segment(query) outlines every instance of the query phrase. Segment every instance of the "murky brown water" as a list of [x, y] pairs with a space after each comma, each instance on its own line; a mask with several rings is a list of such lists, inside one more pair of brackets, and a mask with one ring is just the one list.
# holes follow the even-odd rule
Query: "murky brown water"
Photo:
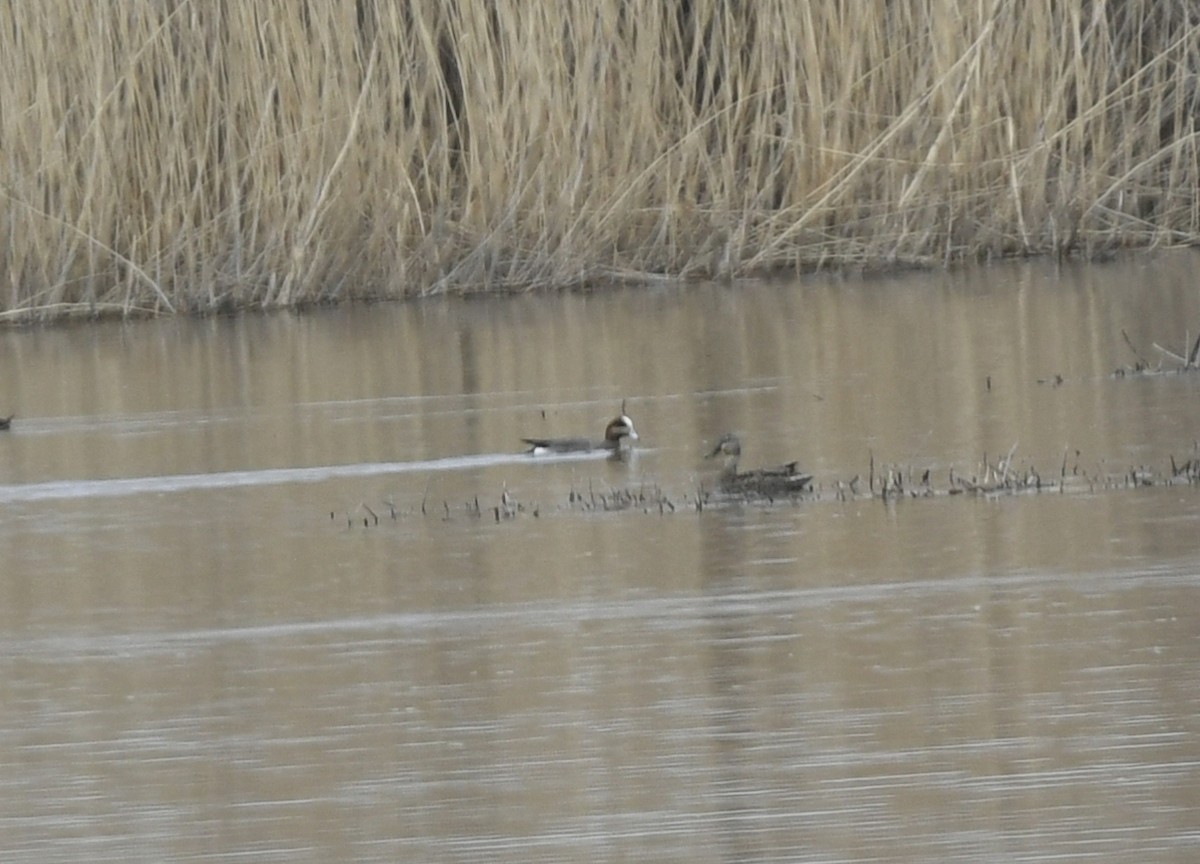
[[[1200, 434], [1200, 374], [1116, 380], [1109, 373], [1134, 359], [1120, 331], [1156, 363], [1153, 341], [1177, 349], [1200, 328], [1194, 256], [1183, 252], [1105, 266], [1012, 265], [948, 274], [622, 291], [585, 296], [456, 301], [238, 320], [113, 324], [0, 334], [0, 414], [18, 413], [0, 442], [0, 857], [43, 861], [305, 861], [1195, 861], [1200, 840], [1200, 487], [1184, 485], [985, 498], [838, 501], [834, 485], [888, 464], [945, 479], [1006, 455], [1056, 475], [1065, 458], [1095, 477], [1189, 458]], [[728, 428], [743, 433], [747, 466], [798, 459], [822, 490], [804, 503], [694, 507], [706, 446]], [[643, 439], [633, 461], [535, 461], [519, 454], [521, 435], [599, 432], [624, 397]], [[677, 508], [588, 513], [587, 503], [615, 487], [656, 490]], [[527, 509], [498, 523], [494, 511], [504, 490]]]

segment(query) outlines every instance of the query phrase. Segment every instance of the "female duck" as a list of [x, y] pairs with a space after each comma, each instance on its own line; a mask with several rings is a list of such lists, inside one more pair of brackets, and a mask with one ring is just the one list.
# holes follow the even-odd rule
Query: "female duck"
[[737, 467], [741, 451], [740, 439], [734, 433], [728, 433], [720, 438], [713, 450], [706, 458], [724, 457], [724, 464], [719, 479], [719, 490], [727, 494], [773, 498], [790, 495], [796, 495], [812, 491], [813, 475], [798, 472], [796, 461], [778, 467], [758, 469], [739, 473]]
[[523, 442], [529, 445], [528, 452], [535, 455], [572, 453], [602, 450], [609, 451], [615, 454], [621, 451], [625, 441], [635, 441], [639, 437], [632, 420], [623, 412], [610, 421], [606, 427], [603, 440], [597, 441], [582, 437], [568, 438], [522, 438]]

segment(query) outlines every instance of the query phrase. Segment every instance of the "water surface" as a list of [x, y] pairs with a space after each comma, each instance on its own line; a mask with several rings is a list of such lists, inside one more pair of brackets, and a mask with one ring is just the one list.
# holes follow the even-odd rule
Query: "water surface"
[[[1200, 374], [1112, 377], [1141, 354], [1153, 364], [1200, 331], [1191, 252], [1098, 265], [1015, 264], [945, 273], [638, 289], [554, 297], [448, 300], [292, 315], [77, 326], [0, 333], [0, 414], [19, 415], [0, 445], [0, 852], [37, 861], [871, 861], [1192, 861], [1200, 844], [1200, 624], [1200, 487], [1085, 484], [1057, 493], [888, 500], [837, 495], [837, 484], [888, 470], [930, 474], [938, 489], [1005, 456], [1045, 473], [1116, 479], [1140, 465], [1160, 477], [1197, 452]], [[725, 430], [742, 434], [747, 466], [797, 460], [817, 477], [818, 493], [803, 502], [694, 504], [714, 480], [703, 454]], [[534, 460], [520, 453], [522, 435], [599, 434], [624, 399], [642, 437], [634, 459]], [[615, 512], [600, 507], [614, 489], [642, 491], [648, 504]]]

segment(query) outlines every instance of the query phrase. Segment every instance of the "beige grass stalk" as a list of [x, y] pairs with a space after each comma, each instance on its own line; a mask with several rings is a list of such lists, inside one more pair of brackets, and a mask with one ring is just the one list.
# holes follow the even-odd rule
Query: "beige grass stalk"
[[1185, 0], [1133, 0], [1120, 4], [1056, 0], [884, 3], [696, 0], [686, 6], [609, 1], [532, 4], [518, 0], [343, 0], [303, 5], [284, 0], [130, 0], [116, 5], [44, 0], [0, 5], [0, 265], [6, 276], [0, 311], [9, 320], [72, 313], [204, 311], [449, 292], [560, 287], [622, 279], [734, 277], [786, 268], [952, 262], [996, 255], [1103, 251], [1120, 246], [1195, 242], [1200, 233], [1200, 161], [1194, 117], [1200, 116], [1200, 27]]

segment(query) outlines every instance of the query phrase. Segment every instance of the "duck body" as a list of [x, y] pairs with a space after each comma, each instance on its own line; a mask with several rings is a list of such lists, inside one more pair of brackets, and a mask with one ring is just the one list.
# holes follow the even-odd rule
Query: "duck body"
[[12, 422], [16, 415], [10, 415], [7, 417], [0, 417], [0, 430], [7, 430], [11, 428]]
[[559, 438], [523, 438], [522, 441], [529, 446], [528, 452], [533, 455], [578, 453], [596, 451], [609, 451], [615, 453], [621, 450], [626, 441], [635, 441], [639, 437], [631, 419], [623, 413], [610, 421], [606, 427], [603, 440], [596, 441], [583, 437]]
[[771, 498], [791, 496], [812, 492], [813, 475], [800, 472], [795, 461], [777, 467], [761, 468], [740, 473], [737, 468], [741, 452], [741, 442], [737, 435], [727, 432], [705, 458], [724, 457], [724, 465], [718, 479], [718, 488], [723, 494], [747, 497], [762, 497]]

